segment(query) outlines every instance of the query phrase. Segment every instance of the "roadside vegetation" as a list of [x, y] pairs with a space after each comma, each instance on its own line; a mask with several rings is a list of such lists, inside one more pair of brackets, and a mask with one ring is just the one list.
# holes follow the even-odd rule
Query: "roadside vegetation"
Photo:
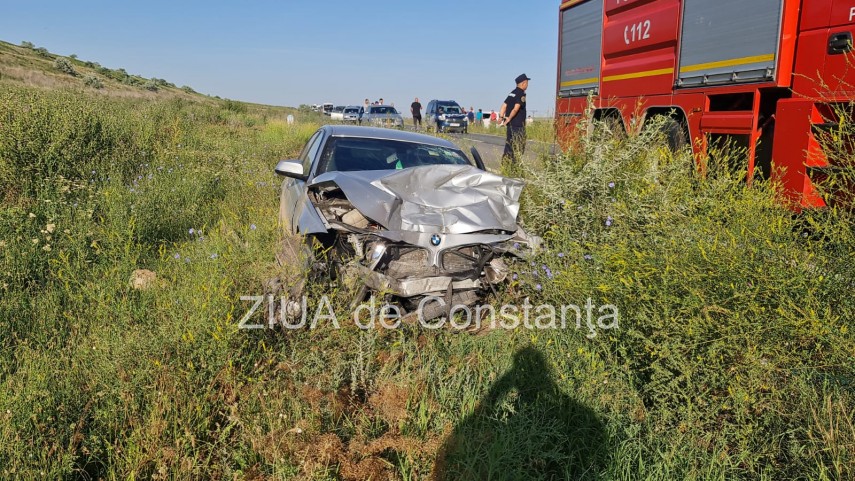
[[206, 99], [188, 86], [179, 87], [165, 79], [144, 77], [129, 73], [123, 68], [110, 68], [93, 61], [79, 59], [75, 53], [65, 56], [53, 53], [42, 47], [36, 47], [32, 42], [24, 41], [17, 46], [0, 40], [0, 82], [6, 82], [13, 85], [26, 85], [52, 89], [63, 88], [87, 88], [100, 91], [106, 96], [140, 98], [175, 97], [199, 100]]
[[[527, 140], [541, 142], [551, 144], [556, 142], [556, 136], [555, 125], [552, 120], [540, 119], [536, 119], [531, 123], [526, 125], [526, 134]], [[505, 128], [493, 124], [489, 127], [484, 127], [483, 123], [471, 122], [468, 128], [469, 133], [496, 135], [505, 138]]]
[[[694, 172], [690, 153], [672, 154], [655, 128], [636, 135], [613, 135], [604, 124], [579, 134], [579, 144], [556, 158], [504, 169], [528, 180], [521, 213], [528, 230], [544, 237], [547, 246], [537, 258], [517, 263], [511, 283], [488, 302], [539, 305], [615, 305], [620, 312], [617, 329], [589, 329], [586, 317], [561, 329], [483, 330], [477, 335], [445, 329], [358, 330], [345, 310], [336, 310], [340, 330], [322, 318], [315, 329], [238, 330], [238, 322], [252, 304], [239, 297], [264, 294], [266, 280], [292, 268], [274, 262], [279, 245], [277, 159], [294, 158], [317, 126], [314, 122], [285, 123], [289, 111], [232, 102], [114, 98], [83, 90], [43, 90], [0, 84], [0, 477], [7, 479], [625, 479], [852, 479], [855, 475], [855, 302], [853, 298], [855, 234], [850, 213], [835, 209], [794, 215], [779, 204], [772, 185], [758, 181], [747, 189], [739, 175], [711, 166], [703, 178]], [[316, 313], [318, 296], [335, 290], [320, 283], [313, 287], [309, 313]]]

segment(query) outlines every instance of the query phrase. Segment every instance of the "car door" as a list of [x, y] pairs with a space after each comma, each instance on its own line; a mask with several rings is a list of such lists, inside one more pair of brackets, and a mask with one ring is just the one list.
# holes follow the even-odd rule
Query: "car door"
[[435, 101], [430, 101], [427, 107], [426, 114], [426, 121], [428, 125], [431, 125], [435, 120], [434, 116], [435, 106]]
[[[287, 176], [283, 182], [280, 194], [280, 220], [284, 229], [291, 234], [299, 231], [299, 220], [309, 203], [306, 192], [306, 181], [289, 177]], [[311, 137], [298, 158], [302, 162], [304, 175], [308, 175], [323, 140], [323, 133], [320, 129]]]

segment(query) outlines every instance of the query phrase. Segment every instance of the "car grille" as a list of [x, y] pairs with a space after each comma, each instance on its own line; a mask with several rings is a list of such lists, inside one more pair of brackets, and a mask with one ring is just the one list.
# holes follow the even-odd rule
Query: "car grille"
[[400, 253], [396, 259], [390, 261], [388, 266], [387, 275], [396, 278], [419, 277], [436, 275], [436, 268], [428, 266], [428, 252], [423, 249], [414, 248], [406, 250]]
[[406, 251], [399, 256], [398, 261], [403, 262], [425, 266], [426, 266], [428, 261], [428, 252], [423, 249], [414, 248]]
[[386, 274], [394, 278], [422, 277], [435, 276], [450, 276], [456, 278], [468, 278], [475, 274], [480, 274], [480, 267], [487, 263], [492, 256], [491, 250], [476, 245], [444, 250], [440, 255], [440, 262], [441, 268], [434, 266], [428, 266], [428, 254], [427, 250], [415, 248], [403, 250], [389, 262]]
[[482, 254], [479, 249], [474, 246], [467, 246], [456, 249], [450, 249], [443, 252], [441, 258], [441, 263], [444, 271], [451, 274], [469, 272], [478, 267], [480, 258]]

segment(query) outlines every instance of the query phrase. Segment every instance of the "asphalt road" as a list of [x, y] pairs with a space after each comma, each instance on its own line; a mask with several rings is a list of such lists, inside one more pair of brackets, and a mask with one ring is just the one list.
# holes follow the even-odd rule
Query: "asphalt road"
[[[458, 146], [459, 146], [468, 154], [471, 147], [475, 147], [481, 155], [488, 169], [493, 170], [498, 170], [505, 145], [505, 136], [471, 133], [467, 134], [448, 134]], [[524, 159], [531, 160], [544, 153], [554, 155], [557, 151], [557, 146], [541, 142], [529, 140], [526, 145]]]
[[[461, 134], [457, 133], [445, 133], [444, 136], [448, 136], [456, 144], [469, 156], [471, 147], [475, 147], [481, 155], [486, 167], [493, 171], [498, 171], [501, 163], [501, 158], [504, 151], [505, 141], [504, 130], [495, 135], [478, 133]], [[556, 144], [549, 144], [537, 141], [529, 140], [526, 145], [524, 159], [531, 160], [542, 154], [556, 155], [558, 151]], [[430, 135], [436, 135], [431, 131], [422, 130], [417, 132]], [[411, 125], [405, 125], [406, 130], [415, 131]]]

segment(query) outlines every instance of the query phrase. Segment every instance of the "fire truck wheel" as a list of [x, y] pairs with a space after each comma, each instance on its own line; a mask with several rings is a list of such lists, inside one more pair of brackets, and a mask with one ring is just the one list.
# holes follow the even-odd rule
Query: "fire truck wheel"
[[[670, 116], [662, 115], [657, 115], [652, 118], [650, 123], [661, 125], [660, 129], [664, 135], [670, 150], [675, 153], [679, 152], [689, 146], [689, 136], [687, 126], [682, 122]], [[661, 116], [665, 120], [658, 121]]]

